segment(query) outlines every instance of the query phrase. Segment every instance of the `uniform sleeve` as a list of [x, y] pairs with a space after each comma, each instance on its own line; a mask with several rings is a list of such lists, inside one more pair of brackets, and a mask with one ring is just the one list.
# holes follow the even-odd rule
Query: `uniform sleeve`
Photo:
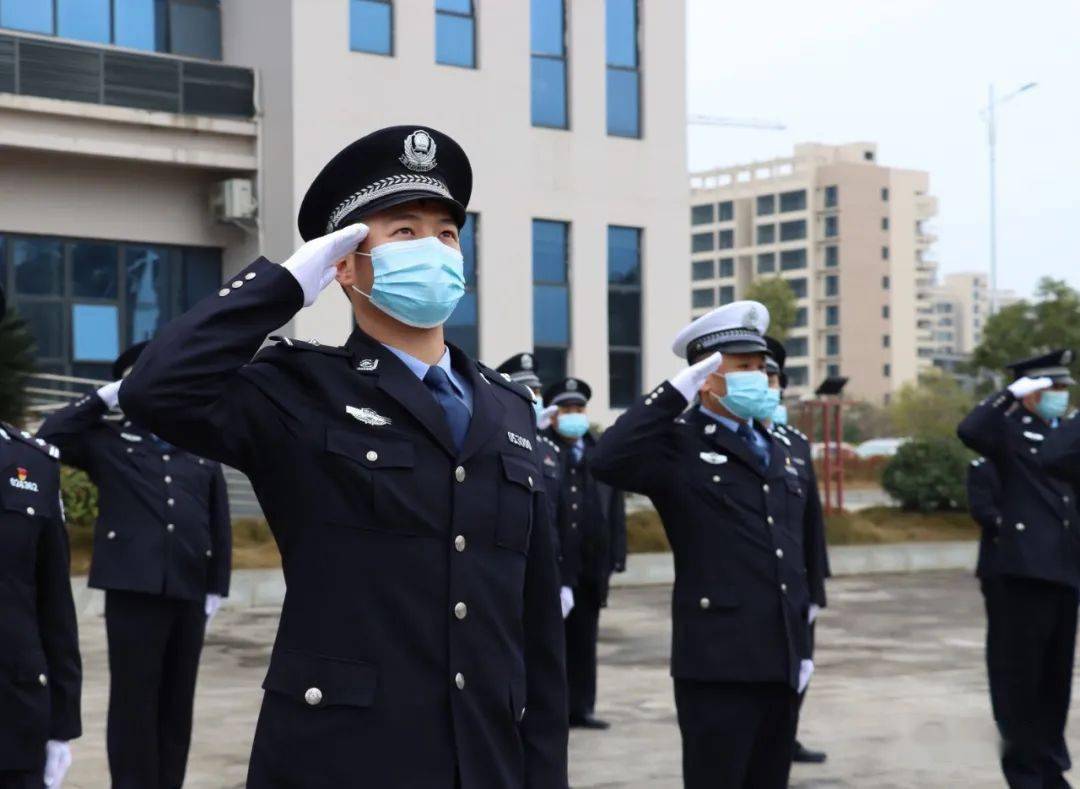
[[275, 435], [279, 422], [288, 425], [288, 419], [261, 390], [241, 374], [267, 335], [288, 321], [303, 306], [302, 290], [294, 277], [283, 268], [261, 257], [236, 276], [239, 287], [225, 289], [203, 300], [185, 314], [168, 324], [143, 352], [118, 392], [122, 409], [143, 427], [182, 448], [242, 470], [249, 470], [271, 455], [265, 442]]
[[1008, 450], [1006, 413], [1017, 400], [1012, 393], [1006, 389], [983, 400], [962, 420], [957, 429], [957, 435], [966, 446], [981, 455], [993, 460], [1001, 459]]
[[524, 595], [524, 632], [527, 688], [526, 712], [521, 725], [525, 759], [525, 788], [530, 789], [566, 789], [568, 782], [567, 750], [568, 746], [568, 705], [565, 666], [564, 628], [559, 597], [559, 577], [553, 528], [549, 520], [549, 512], [546, 494], [534, 496], [533, 509], [534, 523], [527, 562]]
[[810, 461], [807, 486], [807, 503], [804, 512], [804, 550], [806, 561], [807, 579], [811, 602], [823, 608], [826, 606], [825, 580], [831, 575], [828, 559], [826, 529], [816, 476]]
[[208, 582], [208, 593], [228, 597], [231, 573], [231, 560], [232, 530], [227, 488], [222, 468], [218, 465], [211, 479], [210, 514], [211, 550], [212, 554]]
[[1080, 487], [1080, 418], [1075, 416], [1062, 422], [1057, 429], [1049, 431], [1041, 454], [1041, 463], [1048, 473], [1072, 483]]
[[68, 741], [81, 736], [81, 717], [80, 704], [82, 677], [75, 608], [71, 591], [69, 546], [62, 513], [62, 505], [58, 503], [55, 516], [50, 519], [42, 534], [38, 554], [37, 581], [39, 630], [47, 663], [51, 713], [48, 739]]
[[102, 425], [102, 419], [109, 410], [107, 405], [94, 393], [56, 411], [44, 421], [37, 432], [37, 436], [60, 448], [63, 463], [91, 472], [92, 470], [94, 449], [97, 444], [94, 440], [93, 432]]
[[625, 494], [620, 490], [613, 488], [611, 492], [611, 503], [609, 515], [611, 533], [610, 546], [610, 566], [614, 572], [624, 572], [626, 568], [627, 554], [627, 540], [625, 502]]
[[596, 478], [614, 487], [647, 495], [665, 488], [669, 475], [677, 471], [674, 442], [673, 421], [685, 408], [688, 402], [668, 381], [649, 394], [640, 398], [601, 435], [591, 457], [590, 468]]
[[969, 466], [967, 480], [967, 491], [971, 516], [979, 525], [994, 532], [1001, 522], [999, 502], [999, 483], [996, 470], [988, 460], [976, 465]]

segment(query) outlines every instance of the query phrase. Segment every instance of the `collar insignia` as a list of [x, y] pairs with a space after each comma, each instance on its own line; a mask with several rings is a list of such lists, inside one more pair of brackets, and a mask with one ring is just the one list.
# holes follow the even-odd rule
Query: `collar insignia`
[[729, 458], [725, 455], [713, 452], [701, 452], [699, 455], [700, 459], [709, 464], [718, 465], [726, 463]]
[[533, 449], [531, 442], [527, 439], [509, 431], [507, 434], [509, 442], [513, 444], [529, 451]]
[[125, 432], [121, 432], [121, 437], [130, 442], [140, 442], [143, 440], [141, 436]]
[[345, 408], [346, 413], [364, 424], [375, 426], [385, 426], [391, 424], [391, 419], [381, 415], [372, 409], [368, 408], [360, 408], [347, 405]]
[[358, 364], [356, 368], [359, 371], [369, 372], [377, 369], [379, 364], [379, 359], [362, 359]]
[[1023, 433], [1024, 437], [1031, 441], [1039, 442], [1044, 441], [1044, 434], [1035, 433], [1030, 431], [1024, 431]]
[[428, 172], [436, 166], [436, 153], [437, 147], [434, 139], [425, 131], [421, 129], [413, 132], [404, 139], [404, 153], [398, 160], [408, 169], [415, 172]]

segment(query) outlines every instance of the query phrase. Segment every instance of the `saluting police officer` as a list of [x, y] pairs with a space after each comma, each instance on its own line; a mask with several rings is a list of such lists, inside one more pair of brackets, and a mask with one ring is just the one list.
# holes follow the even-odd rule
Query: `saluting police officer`
[[556, 406], [545, 407], [538, 367], [534, 355], [524, 352], [512, 356], [497, 367], [496, 371], [506, 376], [513, 382], [525, 386], [532, 394], [537, 423], [537, 449], [543, 470], [551, 520], [555, 533], [561, 581], [560, 596], [563, 619], [567, 617], [574, 606], [572, 585], [578, 572], [576, 565], [566, 565], [561, 545], [571, 544], [570, 529], [569, 504], [565, 499], [561, 483], [562, 475], [562, 466], [559, 458], [561, 447], [543, 431], [549, 425]]
[[105, 418], [116, 405], [120, 381], [147, 345], [143, 341], [124, 351], [112, 365], [114, 381], [49, 416], [42, 425], [38, 435], [60, 446], [65, 463], [84, 469], [99, 490], [99, 516], [95, 527], [89, 587], [105, 590], [105, 617], [110, 673], [107, 746], [113, 789], [172, 789], [183, 784], [190, 744], [197, 673], [206, 627], [230, 588], [231, 524], [225, 482], [220, 465], [173, 446], [129, 419]]
[[[249, 769], [248, 787], [424, 787], [428, 789], [566, 789], [568, 736], [558, 566], [537, 447], [531, 393], [445, 343], [443, 325], [465, 291], [459, 237], [473, 181], [469, 161], [453, 138], [425, 126], [383, 128], [346, 146], [318, 174], [300, 206], [299, 232], [308, 241], [281, 266], [260, 258], [226, 282], [220, 291], [162, 329], [119, 391], [124, 411], [165, 438], [244, 471], [251, 480], [280, 548], [288, 590], [271, 659]], [[267, 333], [287, 322], [335, 279], [350, 302], [358, 326], [343, 347], [283, 339], [254, 356]]]
[[[804, 546], [807, 562], [807, 579], [811, 601], [808, 612], [810, 656], [812, 660], [816, 637], [816, 618], [826, 605], [825, 581], [831, 574], [828, 560], [825, 527], [810, 443], [806, 435], [788, 423], [787, 407], [783, 403], [783, 393], [787, 386], [787, 377], [784, 368], [786, 360], [786, 349], [779, 340], [766, 335], [766, 371], [772, 395], [763, 408], [769, 414], [758, 421], [788, 449], [791, 461], [786, 468], [792, 469], [805, 487], [807, 500], [804, 516], [805, 529]], [[825, 752], [806, 748], [796, 736], [792, 760], [797, 763], [824, 763], [828, 757]], [[799, 703], [800, 715], [809, 687], [800, 694]]]
[[742, 301], [723, 306], [691, 323], [675, 339], [673, 350], [691, 365], [641, 398], [602, 435], [592, 456], [592, 472], [609, 484], [648, 495], [659, 512], [674, 553], [672, 676], [683, 745], [683, 782], [691, 789], [722, 787], [786, 787], [791, 764], [799, 695], [812, 671], [807, 623], [811, 598], [807, 582], [806, 510], [809, 492], [806, 481], [792, 470], [793, 460], [786, 447], [756, 424], [769, 397], [765, 365], [767, 309], [758, 302]]
[[591, 729], [608, 729], [610, 724], [594, 716], [597, 690], [597, 646], [600, 609], [606, 606], [611, 573], [625, 571], [626, 553], [625, 505], [622, 492], [599, 481], [591, 474], [590, 459], [597, 440], [590, 432], [586, 409], [591, 396], [591, 388], [584, 380], [570, 377], [549, 385], [544, 392], [543, 401], [556, 409], [551, 426], [542, 432], [549, 440], [560, 445], [562, 462], [561, 494], [567, 508], [562, 538], [563, 585], [572, 589], [573, 607], [566, 619], [566, 639], [570, 726]]
[[[80, 701], [81, 669], [75, 609], [70, 584], [70, 556], [60, 493], [59, 450], [6, 423], [0, 422], [0, 591], [0, 705], [0, 789], [36, 789], [60, 786], [72, 760], [68, 742], [81, 735]], [[0, 286], [0, 320], [4, 318], [6, 301]]]
[[987, 659], [992, 706], [1003, 743], [1001, 766], [1010, 787], [1068, 786], [1061, 774], [1069, 769], [1070, 761], [1064, 736], [1071, 691], [1080, 572], [1080, 516], [1073, 487], [1047, 474], [1040, 454], [1068, 408], [1068, 387], [1074, 383], [1068, 367], [1072, 360], [1072, 351], [1059, 350], [1009, 365], [1016, 380], [1005, 389], [981, 402], [957, 427], [961, 440], [995, 467], [1001, 486], [989, 544], [981, 550], [979, 571], [988, 619]]

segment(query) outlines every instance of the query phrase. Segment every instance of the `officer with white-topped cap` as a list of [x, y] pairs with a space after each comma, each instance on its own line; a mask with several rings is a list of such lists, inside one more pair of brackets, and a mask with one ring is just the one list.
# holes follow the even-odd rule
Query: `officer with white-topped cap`
[[639, 399], [601, 436], [593, 456], [593, 473], [610, 484], [649, 496], [660, 514], [674, 554], [672, 675], [683, 746], [683, 780], [689, 789], [753, 786], [768, 789], [786, 787], [792, 759], [799, 695], [813, 670], [809, 652], [808, 617], [810, 606], [804, 515], [809, 493], [804, 479], [793, 471], [789, 446], [773, 438], [759, 423], [776, 408], [769, 395], [765, 361], [768, 311], [760, 302], [739, 301], [717, 309], [688, 325], [676, 338], [672, 349], [690, 365]]

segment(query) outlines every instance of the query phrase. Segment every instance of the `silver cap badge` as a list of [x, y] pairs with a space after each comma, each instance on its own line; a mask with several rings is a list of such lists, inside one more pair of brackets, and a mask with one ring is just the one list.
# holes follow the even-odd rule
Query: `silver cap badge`
[[436, 166], [436, 143], [429, 133], [421, 129], [415, 131], [407, 136], [404, 141], [404, 153], [398, 160], [410, 170], [416, 172], [428, 172]]

